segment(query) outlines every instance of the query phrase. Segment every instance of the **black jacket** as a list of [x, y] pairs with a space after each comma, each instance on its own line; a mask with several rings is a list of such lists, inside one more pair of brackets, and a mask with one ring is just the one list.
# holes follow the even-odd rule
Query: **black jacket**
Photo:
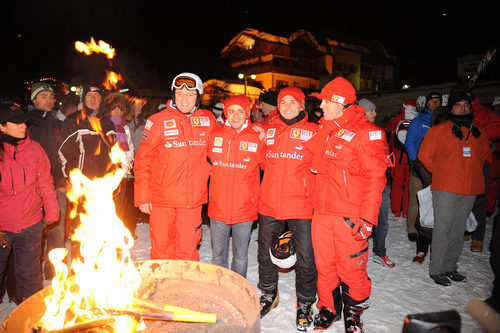
[[62, 126], [62, 121], [54, 117], [52, 113], [36, 109], [29, 110], [30, 119], [27, 123], [29, 134], [31, 139], [37, 142], [41, 145], [48, 157], [51, 164], [51, 172], [56, 188], [64, 184], [64, 178], [61, 170], [61, 166], [58, 154], [57, 138]]
[[93, 128], [83, 108], [81, 111], [71, 114], [64, 120], [61, 131], [58, 152], [61, 163], [61, 169], [64, 177], [69, 177], [70, 170], [77, 168], [81, 170], [84, 175], [90, 178], [101, 177], [107, 172], [110, 165], [109, 153], [112, 146], [115, 142], [115, 136], [114, 125], [108, 117], [93, 118], [99, 120], [102, 131], [97, 130]]

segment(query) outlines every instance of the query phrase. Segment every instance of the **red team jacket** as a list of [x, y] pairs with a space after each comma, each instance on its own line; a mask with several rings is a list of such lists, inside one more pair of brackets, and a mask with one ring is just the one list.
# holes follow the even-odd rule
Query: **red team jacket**
[[483, 127], [485, 130], [490, 142], [500, 139], [500, 116], [491, 109], [486, 106], [479, 104], [479, 100], [476, 96], [472, 103], [472, 112], [474, 119], [474, 123], [476, 126]]
[[251, 123], [238, 134], [231, 126], [223, 124], [222, 127], [213, 131], [208, 142], [208, 156], [212, 165], [212, 170], [210, 180], [208, 214], [210, 218], [230, 224], [252, 221], [258, 219], [258, 207], [260, 187], [260, 174], [259, 165], [263, 158], [263, 141], [259, 140], [259, 133], [252, 129]]
[[323, 121], [318, 133], [306, 143], [307, 148], [314, 152], [314, 162], [312, 168], [317, 172], [315, 196], [313, 201], [315, 210], [322, 214], [346, 217], [360, 217], [376, 225], [378, 221], [378, 213], [381, 201], [381, 194], [386, 183], [386, 156], [389, 152], [384, 130], [368, 121], [364, 116], [364, 108], [356, 105], [349, 107], [341, 117], [332, 121]]
[[192, 208], [197, 207], [207, 202], [207, 185], [209, 174], [209, 165], [206, 159], [208, 138], [212, 130], [217, 127], [215, 119], [210, 111], [198, 109], [192, 115], [187, 116], [171, 106], [170, 100], [166, 109], [153, 115], [148, 119], [144, 128], [144, 135], [140, 147], [135, 156], [134, 162], [135, 182], [135, 206], [151, 202], [155, 205], [166, 207], [175, 207]]
[[307, 113], [306, 117], [294, 125], [288, 126], [276, 115], [264, 128], [266, 135], [265, 141], [266, 151], [264, 166], [264, 175], [261, 186], [261, 195], [259, 205], [259, 213], [263, 215], [273, 217], [278, 220], [289, 219], [312, 219], [312, 207], [311, 196], [314, 185], [314, 175], [310, 171], [312, 159], [312, 153], [305, 148], [304, 143], [316, 133], [318, 125], [307, 121]]
[[42, 147], [37, 142], [27, 139], [20, 141], [17, 147], [4, 143], [4, 152], [3, 159], [0, 163], [0, 230], [19, 233], [24, 229], [38, 223], [44, 218], [48, 221], [57, 221], [59, 217], [59, 208], [51, 172], [51, 166], [48, 158]]

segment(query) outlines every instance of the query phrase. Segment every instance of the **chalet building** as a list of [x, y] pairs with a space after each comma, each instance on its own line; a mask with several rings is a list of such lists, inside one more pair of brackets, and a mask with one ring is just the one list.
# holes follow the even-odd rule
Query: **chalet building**
[[305, 30], [300, 30], [287, 37], [279, 36], [249, 28], [237, 34], [221, 51], [221, 56], [227, 60], [235, 75], [239, 74], [247, 80], [245, 85], [241, 79], [238, 84], [233, 84], [234, 91], [230, 89], [230, 94], [242, 93], [242, 84], [247, 90], [247, 94], [254, 101], [258, 96], [254, 88], [250, 96], [248, 86], [257, 88], [261, 87], [266, 90], [278, 90], [287, 86], [296, 86], [300, 88], [307, 94], [319, 91], [323, 84], [333, 77], [340, 75], [350, 80], [357, 90], [377, 90], [377, 85], [383, 80], [388, 81], [392, 80], [392, 58], [380, 44], [376, 43], [366, 46], [351, 44], [334, 40], [328, 38], [320, 43], [311, 33]]

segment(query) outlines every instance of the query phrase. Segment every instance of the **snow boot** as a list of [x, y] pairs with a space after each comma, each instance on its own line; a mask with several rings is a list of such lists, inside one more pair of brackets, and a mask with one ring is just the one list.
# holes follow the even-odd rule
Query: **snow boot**
[[334, 306], [335, 314], [327, 307], [322, 307], [317, 315], [316, 315], [314, 320], [315, 330], [324, 330], [331, 326], [333, 322], [339, 321], [341, 317], [343, 303], [342, 302], [340, 290], [340, 286], [339, 286], [333, 290], [332, 294], [334, 302]]
[[444, 286], [450, 286], [451, 284], [451, 282], [449, 278], [443, 273], [440, 274], [432, 275], [429, 276], [434, 280], [434, 282], [437, 284]]
[[267, 313], [277, 306], [279, 302], [279, 294], [277, 286], [275, 289], [268, 291], [264, 291], [263, 289], [262, 293], [263, 293], [260, 298], [260, 318], [264, 317]]
[[344, 306], [343, 315], [344, 315], [345, 331], [346, 333], [351, 332], [363, 333], [363, 323], [361, 320], [361, 315], [363, 311], [370, 307], [368, 303], [361, 303], [354, 306], [345, 304]]
[[307, 329], [311, 324], [313, 320], [313, 315], [312, 306], [314, 302], [310, 302], [310, 301], [305, 302], [297, 301], [297, 311], [296, 322], [297, 330], [305, 332]]
[[453, 281], [458, 282], [465, 282], [467, 281], [467, 277], [464, 275], [457, 272], [459, 271], [455, 270], [453, 271], [445, 272], [445, 275]]
[[317, 330], [324, 330], [328, 328], [332, 325], [333, 322], [339, 321], [341, 317], [339, 313], [334, 315], [332, 311], [329, 308], [325, 307], [321, 307], [319, 313], [315, 316], [314, 321], [314, 329]]

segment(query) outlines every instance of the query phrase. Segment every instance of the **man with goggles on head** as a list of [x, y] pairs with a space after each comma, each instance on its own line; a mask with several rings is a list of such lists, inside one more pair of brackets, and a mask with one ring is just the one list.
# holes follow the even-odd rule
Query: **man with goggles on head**
[[208, 201], [207, 184], [209, 173], [206, 149], [207, 139], [211, 131], [217, 126], [215, 119], [210, 111], [199, 108], [203, 89], [202, 81], [197, 75], [190, 73], [182, 73], [175, 77], [171, 87], [172, 99], [167, 102], [167, 108], [151, 116], [145, 124], [143, 140], [135, 156], [135, 204], [142, 212], [150, 214], [150, 232], [152, 244], [150, 259], [174, 259], [199, 260], [198, 246], [202, 233], [201, 206]]

